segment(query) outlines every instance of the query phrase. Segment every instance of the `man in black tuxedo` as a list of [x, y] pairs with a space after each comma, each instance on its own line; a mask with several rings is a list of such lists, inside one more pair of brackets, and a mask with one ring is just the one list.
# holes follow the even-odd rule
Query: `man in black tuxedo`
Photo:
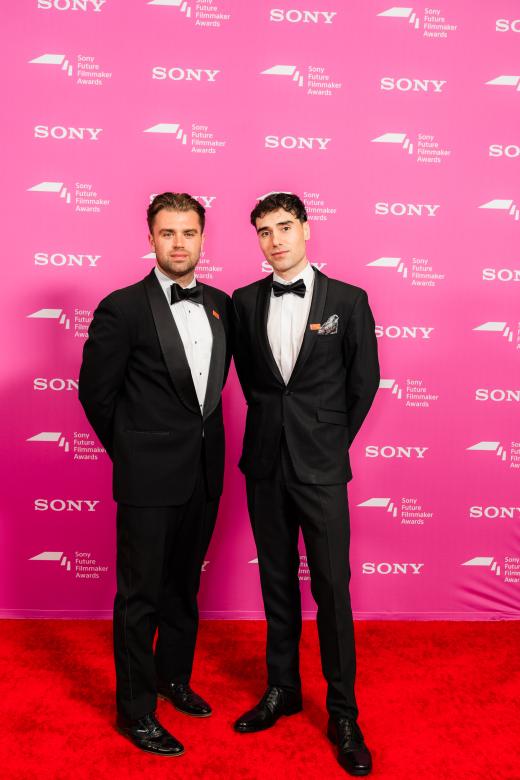
[[268, 629], [267, 646], [268, 688], [259, 703], [235, 722], [235, 729], [242, 734], [270, 728], [281, 715], [293, 715], [302, 709], [299, 655], [301, 628], [298, 535], [302, 529], [311, 577], [311, 590], [318, 607], [317, 619], [323, 672], [327, 681], [328, 737], [338, 745], [338, 761], [352, 775], [367, 775], [371, 770], [371, 757], [357, 722], [358, 711], [354, 694], [355, 652], [353, 624], [349, 592], [349, 520], [346, 483], [352, 478], [348, 451], [370, 407], [380, 383], [374, 321], [365, 290], [325, 276], [308, 263], [305, 244], [310, 234], [304, 203], [295, 195], [275, 192], [259, 202], [250, 216], [263, 253], [275, 273], [233, 293], [237, 345], [235, 361], [248, 408], [240, 468], [246, 476], [248, 507], [257, 548], [261, 584]]
[[[223, 483], [224, 461], [224, 436], [221, 397], [230, 362], [231, 301], [223, 291], [195, 281], [194, 272], [202, 248], [205, 215], [204, 208], [188, 194], [164, 193], [154, 198], [148, 209], [149, 240], [156, 254], [157, 266], [142, 281], [109, 294], [96, 309], [84, 349], [78, 393], [88, 419], [113, 462], [113, 489], [117, 507], [117, 592], [114, 605], [114, 643], [118, 729], [138, 747], [152, 753], [172, 756], [184, 753], [183, 745], [164, 729], [155, 716], [157, 695], [170, 700], [177, 709], [191, 716], [209, 717], [212, 708], [189, 686], [198, 626], [197, 596], [202, 566], [214, 526]], [[152, 644], [157, 630], [155, 653]]]

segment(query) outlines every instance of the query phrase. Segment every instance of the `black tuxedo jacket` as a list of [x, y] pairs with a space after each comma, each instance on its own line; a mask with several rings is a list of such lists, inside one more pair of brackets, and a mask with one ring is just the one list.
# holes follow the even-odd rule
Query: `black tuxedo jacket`
[[[365, 290], [330, 278], [315, 269], [315, 279], [310, 312], [301, 349], [289, 382], [286, 386], [272, 354], [267, 335], [267, 321], [273, 274], [234, 292], [233, 299], [235, 314], [235, 363], [248, 408], [242, 455], [239, 466], [246, 475], [255, 479], [265, 478], [272, 469], [279, 450], [280, 439], [283, 428], [294, 468], [300, 482], [312, 484], [339, 484], [352, 479], [348, 451], [374, 399], [380, 379], [374, 321]], [[333, 316], [337, 315], [337, 332], [321, 333], [317, 329]]]
[[90, 423], [113, 461], [113, 489], [116, 502], [138, 506], [163, 506], [184, 504], [192, 494], [203, 447], [209, 497], [219, 496], [222, 490], [224, 463], [224, 435], [221, 400], [221, 392], [227, 376], [231, 353], [230, 329], [232, 324], [230, 297], [220, 290], [204, 285], [204, 305], [213, 335], [213, 342], [206, 396], [202, 415], [181, 338], [159, 282], [153, 270], [145, 279], [129, 287], [113, 292], [100, 303], [94, 314], [84, 349], [79, 381], [79, 397]]

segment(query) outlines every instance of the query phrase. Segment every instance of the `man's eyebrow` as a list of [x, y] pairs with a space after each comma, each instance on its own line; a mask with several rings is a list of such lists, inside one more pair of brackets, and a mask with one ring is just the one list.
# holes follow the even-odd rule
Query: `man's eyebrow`
[[[290, 224], [294, 223], [293, 222], [293, 220], [290, 219], [276, 223], [276, 226], [282, 226]], [[268, 226], [262, 226], [257, 229], [257, 233], [261, 232], [263, 230], [269, 229]]]
[[[174, 228], [163, 228], [159, 230], [159, 233], [170, 232], [174, 232]], [[193, 227], [194, 228], [186, 228], [182, 231], [183, 233], [190, 232], [197, 232], [197, 228]]]

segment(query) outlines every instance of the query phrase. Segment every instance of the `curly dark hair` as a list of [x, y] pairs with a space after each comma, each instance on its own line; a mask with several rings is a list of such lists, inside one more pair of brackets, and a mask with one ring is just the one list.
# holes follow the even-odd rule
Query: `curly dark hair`
[[304, 204], [300, 198], [293, 193], [278, 192], [271, 193], [257, 203], [250, 216], [251, 224], [256, 227], [256, 220], [275, 210], [282, 209], [292, 214], [302, 223], [308, 220], [306, 209]]

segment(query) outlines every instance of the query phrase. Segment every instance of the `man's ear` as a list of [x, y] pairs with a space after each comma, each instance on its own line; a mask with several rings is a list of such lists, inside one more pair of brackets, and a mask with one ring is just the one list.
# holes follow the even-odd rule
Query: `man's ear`
[[155, 249], [155, 246], [153, 236], [150, 232], [148, 236], [148, 237], [150, 245], [152, 249]]
[[307, 221], [303, 223], [303, 229], [304, 239], [307, 240], [310, 238], [310, 226], [308, 221]]

